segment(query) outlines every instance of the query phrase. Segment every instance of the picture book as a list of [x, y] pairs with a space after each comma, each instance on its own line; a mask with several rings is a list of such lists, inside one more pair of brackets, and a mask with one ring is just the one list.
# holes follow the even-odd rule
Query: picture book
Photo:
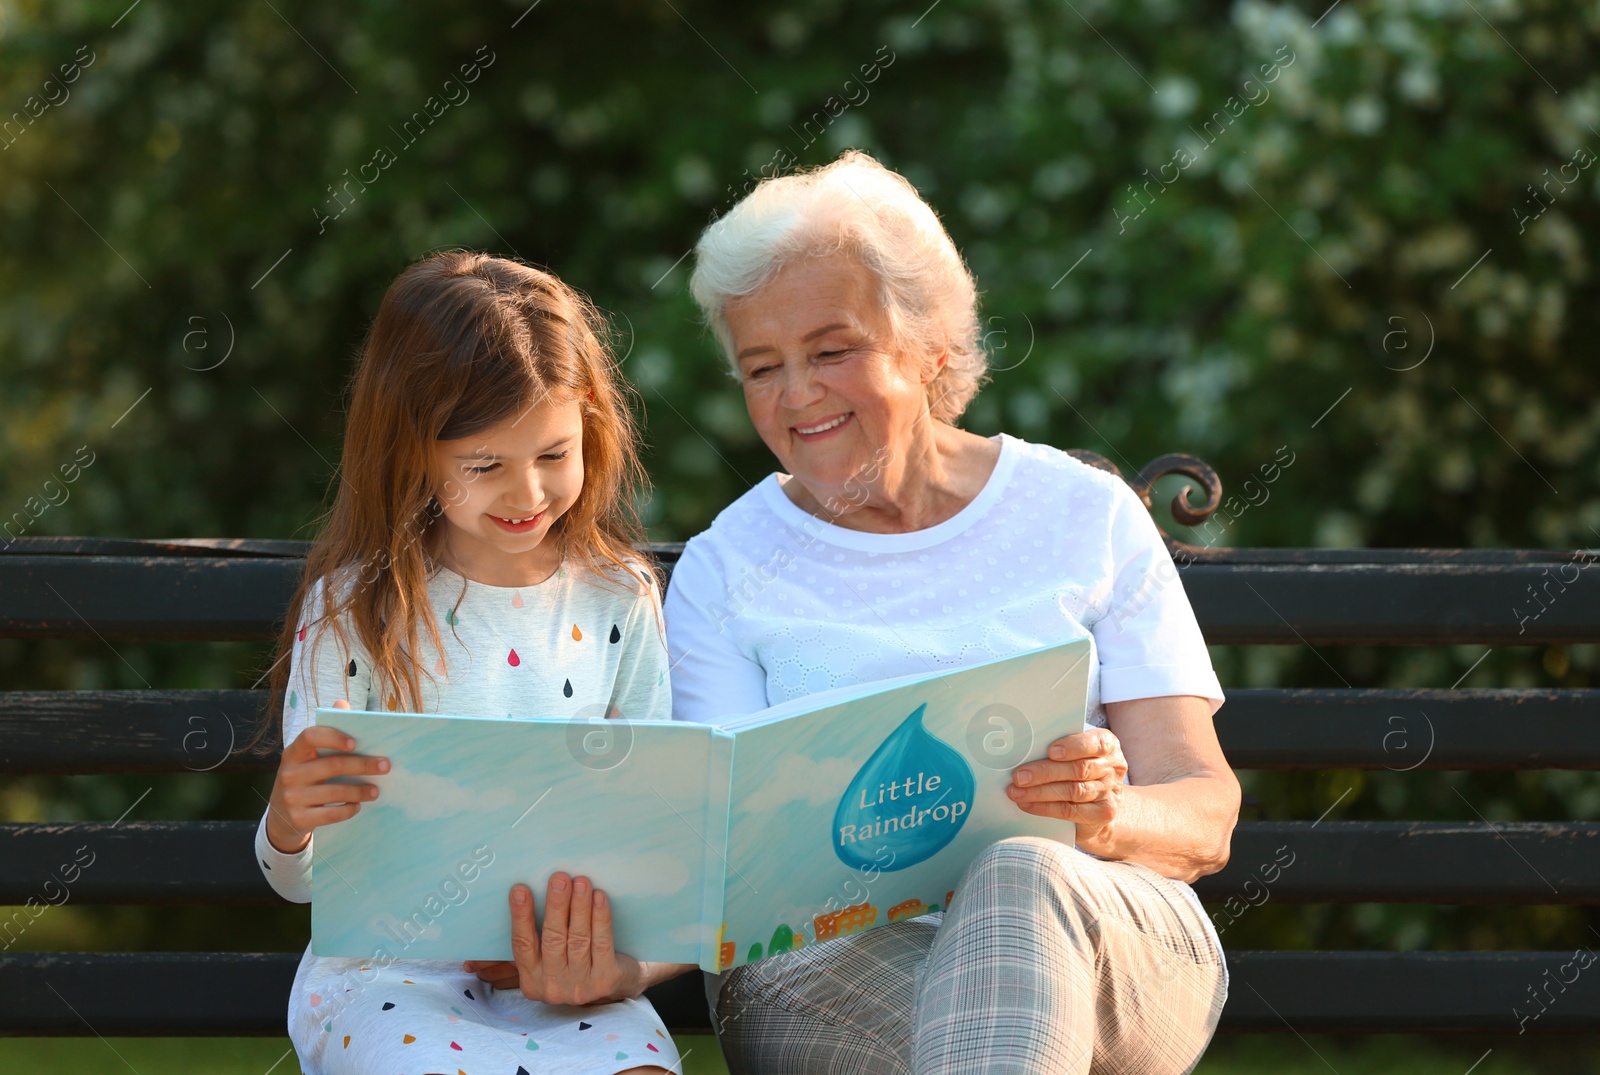
[[837, 688], [714, 725], [612, 720], [518, 720], [321, 708], [314, 718], [355, 738], [356, 752], [390, 758], [389, 773], [353, 778], [379, 786], [380, 795], [347, 821], [319, 828], [312, 843], [313, 953], [324, 956], [449, 960], [510, 958], [509, 890], [518, 881], [531, 887], [542, 918], [546, 882], [556, 870], [587, 876], [612, 902], [616, 949], [640, 960], [697, 964], [714, 972], [948, 906], [961, 875], [982, 848], [999, 839], [1030, 834], [1072, 844], [1072, 823], [1025, 813], [1005, 794], [1013, 768], [1083, 728], [1093, 641], [1086, 636], [982, 663]]

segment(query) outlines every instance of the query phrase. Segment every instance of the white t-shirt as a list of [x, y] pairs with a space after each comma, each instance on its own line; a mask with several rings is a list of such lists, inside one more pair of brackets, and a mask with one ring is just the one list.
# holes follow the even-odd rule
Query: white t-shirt
[[[1194, 695], [1211, 699], [1213, 715], [1224, 699], [1200, 630], [1169, 553], [1149, 511], [1123, 479], [1078, 461], [1066, 452], [999, 434], [1000, 457], [982, 490], [957, 514], [933, 527], [906, 533], [868, 533], [827, 523], [796, 506], [771, 474], [719, 514], [708, 529], [687, 542], [665, 598], [675, 719], [713, 723], [822, 690], [893, 676], [965, 666], [1088, 633], [1095, 658], [1089, 677], [1087, 723], [1105, 727], [1104, 703], [1155, 696]], [[1185, 884], [1181, 888], [1198, 910], [1200, 901]]]

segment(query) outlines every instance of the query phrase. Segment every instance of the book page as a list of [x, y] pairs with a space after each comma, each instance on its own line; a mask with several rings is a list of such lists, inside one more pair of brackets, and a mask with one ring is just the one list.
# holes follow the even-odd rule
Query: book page
[[803, 699], [824, 706], [796, 714], [792, 702], [742, 724], [735, 737], [721, 951], [731, 967], [839, 935], [945, 909], [965, 868], [985, 845], [1010, 836], [1042, 836], [1071, 846], [1075, 835], [1072, 823], [1025, 813], [1005, 793], [1015, 766], [1042, 757], [1050, 742], [1084, 729], [1088, 676], [1094, 658], [1093, 638], [1087, 637], [947, 672], [910, 676], [848, 689], [853, 697], [840, 700], [838, 691]]

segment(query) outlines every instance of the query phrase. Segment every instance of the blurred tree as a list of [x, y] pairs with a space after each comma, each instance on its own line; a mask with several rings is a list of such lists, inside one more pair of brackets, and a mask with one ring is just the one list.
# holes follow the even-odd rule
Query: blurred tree
[[[1587, 248], [1597, 230], [1600, 83], [1593, 60], [1600, 8], [1541, 0], [1322, 4], [944, 0], [925, 9], [871, 2], [696, 3], [323, 5], [12, 0], [0, 7], [0, 515], [32, 534], [308, 537], [336, 477], [343, 386], [380, 295], [407, 262], [440, 245], [479, 247], [551, 267], [614, 313], [619, 352], [647, 407], [654, 537], [685, 539], [773, 466], [685, 292], [692, 242], [766, 170], [824, 163], [854, 145], [907, 174], [941, 214], [979, 277], [994, 380], [969, 411], [968, 427], [1101, 451], [1128, 471], [1167, 450], [1203, 455], [1234, 489], [1286, 449], [1296, 461], [1220, 541], [1230, 545], [1577, 546], [1600, 537], [1600, 374], [1585, 343], [1598, 329]], [[1312, 817], [1349, 787], [1348, 816], [1465, 816], [1452, 786], [1469, 787], [1487, 816], [1596, 816], [1600, 792], [1586, 774], [1474, 776], [1251, 775], [1260, 813]], [[0, 642], [0, 672], [9, 687], [247, 685], [265, 664], [251, 647], [102, 646]], [[1549, 943], [1581, 933], [1579, 911], [1489, 919], [1477, 911], [1270, 908], [1240, 924], [1324, 944]], [[1347, 681], [1442, 686], [1474, 664], [1478, 650], [1216, 652], [1226, 685], [1302, 684]], [[1493, 654], [1468, 685], [1593, 682], [1594, 647]], [[12, 816], [132, 802], [142, 782], [30, 781], [5, 800]], [[252, 785], [201, 776], [163, 783], [148, 809], [247, 817], [261, 809]], [[82, 446], [95, 457], [70, 485], [59, 478]]]

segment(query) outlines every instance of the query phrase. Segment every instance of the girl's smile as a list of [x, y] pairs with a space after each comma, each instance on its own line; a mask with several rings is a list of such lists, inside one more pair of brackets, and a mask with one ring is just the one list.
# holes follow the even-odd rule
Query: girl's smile
[[489, 516], [509, 533], [527, 533], [537, 528], [544, 517], [545, 512], [541, 512], [530, 517], [521, 517], [517, 520], [513, 520], [494, 515]]
[[443, 512], [445, 566], [474, 581], [497, 586], [534, 586], [555, 572], [562, 554], [559, 541], [545, 541], [555, 524], [576, 502], [584, 483], [582, 412], [578, 401], [557, 401], [547, 395], [491, 428], [467, 437], [435, 441], [433, 487]]

